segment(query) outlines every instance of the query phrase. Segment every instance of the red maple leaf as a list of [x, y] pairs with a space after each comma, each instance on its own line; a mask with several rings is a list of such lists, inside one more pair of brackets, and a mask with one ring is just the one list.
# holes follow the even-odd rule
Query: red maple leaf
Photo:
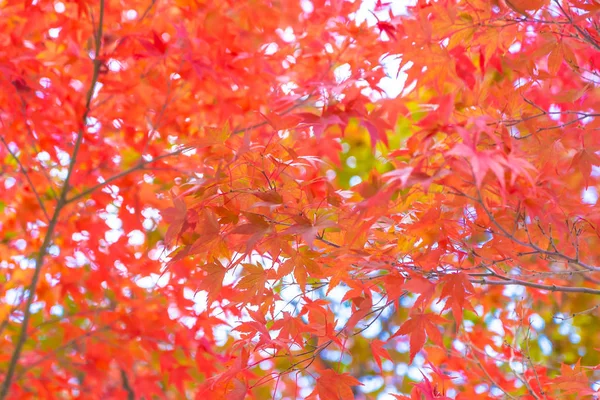
[[398, 330], [394, 333], [390, 339], [403, 335], [408, 335], [410, 338], [410, 362], [423, 347], [427, 338], [431, 339], [438, 346], [443, 347], [443, 340], [438, 326], [446, 322], [444, 318], [432, 313], [415, 313], [406, 321], [402, 324]]

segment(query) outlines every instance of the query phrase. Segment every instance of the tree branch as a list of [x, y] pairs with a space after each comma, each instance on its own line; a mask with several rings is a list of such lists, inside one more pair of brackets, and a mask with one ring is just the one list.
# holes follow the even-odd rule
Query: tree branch
[[507, 280], [492, 280], [483, 278], [481, 279], [470, 279], [471, 283], [486, 285], [500, 285], [504, 286], [509, 285], [515, 285], [534, 288], [554, 292], [577, 293], [583, 293], [595, 295], [600, 295], [600, 290], [583, 287], [574, 287], [555, 285], [550, 285], [542, 284], [503, 277]]
[[123, 389], [127, 392], [127, 400], [135, 400], [135, 393], [133, 389], [130, 384], [128, 377], [124, 369], [121, 369], [121, 376]]
[[104, 0], [100, 0], [99, 22], [95, 37], [95, 54], [93, 62], [94, 67], [93, 69], [92, 78], [85, 102], [85, 110], [82, 120], [82, 126], [79, 131], [71, 157], [67, 174], [58, 202], [48, 226], [48, 228], [41, 247], [35, 260], [35, 269], [30, 283], [27, 289], [27, 296], [21, 328], [17, 338], [16, 344], [9, 362], [6, 374], [0, 388], [0, 400], [6, 399], [10, 389], [11, 384], [18, 365], [22, 350], [27, 339], [29, 322], [32, 314], [31, 310], [45, 258], [47, 254], [47, 250], [51, 243], [54, 232], [62, 210], [67, 203], [67, 197], [70, 185], [70, 180], [74, 171], [77, 158], [83, 139], [84, 132], [90, 110], [90, 106], [99, 75], [102, 64], [100, 57], [104, 15]]
[[178, 155], [188, 150], [192, 150], [192, 147], [187, 146], [172, 152], [161, 155], [154, 158], [148, 161], [143, 161], [134, 166], [130, 168], [120, 172], [107, 179], [103, 182], [97, 184], [77, 194], [70, 198], [65, 202], [71, 203], [89, 195], [99, 189], [136, 171], [142, 170], [148, 165], [160, 160], [170, 157]]

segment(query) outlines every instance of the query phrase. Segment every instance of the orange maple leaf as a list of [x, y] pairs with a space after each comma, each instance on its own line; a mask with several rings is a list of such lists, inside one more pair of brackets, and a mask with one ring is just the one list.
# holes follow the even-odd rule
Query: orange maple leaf
[[370, 347], [374, 358], [381, 372], [383, 372], [381, 360], [382, 357], [387, 359], [392, 360], [391, 356], [387, 350], [383, 348], [384, 342], [380, 340], [374, 339], [371, 343]]
[[346, 373], [342, 374], [330, 369], [319, 371], [320, 375], [316, 382], [316, 386], [312, 393], [306, 398], [309, 399], [316, 398], [318, 394], [320, 400], [346, 400], [354, 398], [354, 396], [351, 386], [363, 386], [363, 384], [355, 378]]
[[444, 277], [444, 286], [440, 295], [440, 301], [447, 299], [443, 310], [450, 308], [452, 308], [452, 312], [457, 323], [457, 330], [462, 322], [462, 318], [464, 309], [474, 310], [470, 302], [467, 297], [474, 293], [475, 289], [469, 279], [468, 275], [463, 273], [457, 273], [453, 274], [450, 274]]
[[427, 338], [431, 339], [438, 346], [443, 347], [443, 343], [442, 336], [437, 325], [447, 322], [446, 319], [438, 315], [431, 313], [416, 313], [411, 316], [411, 318], [404, 322], [400, 328], [394, 333], [390, 339], [397, 336], [406, 335], [410, 335], [410, 361], [412, 362], [417, 353], [423, 348]]

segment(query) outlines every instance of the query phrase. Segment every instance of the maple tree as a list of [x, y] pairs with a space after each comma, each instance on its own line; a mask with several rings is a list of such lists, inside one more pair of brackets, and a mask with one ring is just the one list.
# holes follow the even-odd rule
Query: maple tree
[[242, 399], [247, 398], [306, 399], [473, 399], [486, 398], [561, 399], [596, 396], [600, 385], [597, 326], [600, 321], [600, 213], [596, 210], [600, 169], [600, 2], [579, 0], [420, 1], [256, 0], [2, 1], [0, 11], [0, 270], [0, 399]]

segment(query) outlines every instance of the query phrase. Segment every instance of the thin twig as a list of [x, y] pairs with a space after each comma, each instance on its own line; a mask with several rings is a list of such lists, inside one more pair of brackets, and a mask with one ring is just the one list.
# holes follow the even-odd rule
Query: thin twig
[[20, 169], [21, 174], [25, 177], [34, 194], [47, 221], [50, 221], [50, 217], [41, 198], [34, 185], [29, 174], [17, 156], [10, 148], [8, 144], [2, 136], [0, 139], [9, 153], [17, 163]]
[[[28, 122], [27, 111], [27, 104], [22, 94], [19, 94], [21, 105], [22, 113], [24, 121], [24, 125], [30, 138], [34, 153], [40, 153], [41, 149], [37, 146], [36, 142], [36, 138], [31, 126]], [[58, 196], [53, 186], [54, 182], [48, 173], [42, 162], [38, 158], [38, 162], [40, 165], [40, 170], [46, 179], [49, 184], [49, 188], [50, 194], [55, 201], [58, 201]], [[36, 157], [32, 155], [30, 156], [35, 159]]]
[[600, 43], [599, 43], [585, 31], [574, 22], [571, 16], [563, 7], [560, 1], [554, 0], [554, 1], [562, 12], [564, 16], [568, 19], [569, 23], [574, 27], [581, 36], [584, 41], [593, 46], [596, 50], [600, 50]]
[[[584, 263], [577, 259], [560, 252], [545, 250], [532, 242], [531, 240], [527, 243], [517, 238], [511, 234], [499, 223], [497, 221], [491, 211], [486, 206], [480, 191], [478, 189], [478, 198], [474, 198], [464, 194], [464, 196], [471, 199], [476, 202], [479, 203], [490, 220], [500, 231], [503, 235], [518, 244], [522, 246], [530, 248], [545, 256], [556, 257], [560, 258], [574, 265], [577, 265], [590, 271], [600, 272], [600, 267], [594, 266]], [[527, 223], [523, 226], [527, 229]]]
[[[537, 400], [541, 400], [535, 391], [534, 391], [526, 377], [520, 372], [519, 372], [514, 368], [512, 367], [513, 361], [515, 357], [515, 351], [514, 351], [517, 347], [516, 343], [519, 332], [523, 324], [520, 324], [517, 329], [513, 338], [513, 343], [511, 347], [511, 355], [509, 359], [509, 364], [508, 362], [509, 367], [517, 378], [525, 387], [531, 396]], [[525, 364], [521, 362], [522, 366]], [[525, 372], [525, 365], [524, 370]], [[527, 336], [526, 339], [527, 341]]]
[[474, 352], [472, 353], [473, 359], [490, 382], [497, 388], [504, 393], [506, 397], [512, 400], [516, 400], [515, 396], [510, 395], [508, 391], [506, 390], [496, 382], [484, 367], [481, 362], [477, 357]]
[[514, 285], [528, 287], [554, 292], [577, 293], [583, 293], [595, 295], [600, 295], [600, 290], [583, 287], [574, 287], [555, 285], [548, 285], [525, 281], [517, 279], [509, 279], [500, 281], [498, 280], [491, 280], [483, 278], [484, 279], [470, 279], [471, 283], [486, 285], [501, 285], [499, 286]]
[[573, 313], [568, 317], [556, 316], [553, 317], [553, 319], [561, 321], [566, 321], [574, 318], [577, 316], [591, 313], [600, 307], [598, 304], [590, 308], [579, 312]]
[[531, 369], [532, 369], [539, 389], [540, 394], [545, 398], [543, 399], [547, 399], [547, 397], [544, 391], [543, 387], [539, 378], [539, 375], [531, 358], [530, 351], [530, 345], [529, 340], [530, 342], [531, 326], [531, 322], [530, 324], [527, 331], [526, 340], [526, 359], [527, 359]]
[[154, 6], [156, 2], [156, 0], [152, 0], [151, 3], [146, 9], [141, 16], [138, 22], [139, 22], [143, 21], [152, 9]]

